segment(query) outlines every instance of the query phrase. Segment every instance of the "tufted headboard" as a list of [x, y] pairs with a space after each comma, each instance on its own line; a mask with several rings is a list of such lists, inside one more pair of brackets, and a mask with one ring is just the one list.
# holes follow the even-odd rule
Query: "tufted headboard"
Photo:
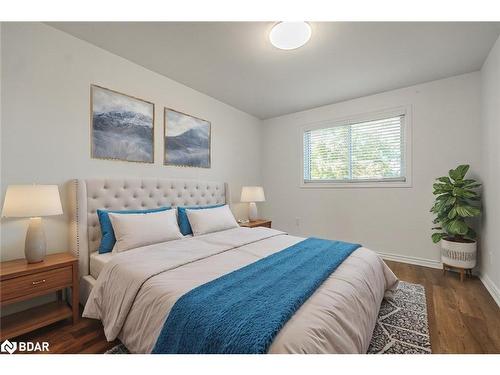
[[96, 209], [122, 210], [147, 209], [165, 206], [207, 205], [229, 203], [229, 191], [225, 183], [184, 180], [144, 178], [94, 178], [83, 180], [74, 180], [70, 182], [71, 198], [71, 250], [79, 259], [79, 270], [81, 278], [89, 274], [89, 256], [98, 249], [101, 238], [101, 233]]

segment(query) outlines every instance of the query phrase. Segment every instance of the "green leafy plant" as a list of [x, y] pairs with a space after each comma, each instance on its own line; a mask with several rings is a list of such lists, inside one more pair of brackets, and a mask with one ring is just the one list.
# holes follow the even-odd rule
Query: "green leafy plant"
[[434, 189], [433, 193], [436, 197], [435, 203], [430, 211], [437, 216], [432, 222], [439, 225], [431, 229], [438, 231], [432, 234], [432, 239], [435, 244], [444, 238], [457, 242], [467, 242], [467, 240], [474, 240], [477, 236], [475, 232], [468, 222], [470, 218], [479, 216], [481, 212], [479, 205], [480, 201], [480, 197], [476, 189], [482, 185], [473, 179], [465, 179], [465, 176], [469, 169], [469, 165], [460, 165], [455, 169], [451, 169], [448, 176], [440, 177], [435, 180], [438, 181], [432, 185]]

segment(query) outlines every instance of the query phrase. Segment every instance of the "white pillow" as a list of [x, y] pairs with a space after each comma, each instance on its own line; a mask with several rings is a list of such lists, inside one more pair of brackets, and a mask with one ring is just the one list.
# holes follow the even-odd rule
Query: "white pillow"
[[238, 227], [239, 226], [228, 205], [225, 205], [220, 207], [203, 209], [186, 209], [186, 213], [194, 236], [215, 232]]
[[176, 210], [171, 210], [166, 211], [136, 214], [125, 214], [109, 213], [110, 218], [116, 239], [116, 242], [113, 248], [113, 252], [120, 252], [147, 245], [157, 243], [183, 238], [178, 226], [176, 216]]

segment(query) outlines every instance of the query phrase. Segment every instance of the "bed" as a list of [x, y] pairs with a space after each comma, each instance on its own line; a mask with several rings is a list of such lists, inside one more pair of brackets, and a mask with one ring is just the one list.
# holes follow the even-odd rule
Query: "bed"
[[[146, 246], [113, 255], [96, 253], [100, 239], [100, 230], [96, 212], [99, 208], [119, 210], [128, 209], [155, 208], [166, 205], [178, 206], [223, 204], [230, 202], [227, 185], [222, 183], [158, 179], [89, 179], [72, 182], [75, 199], [72, 230], [73, 250], [79, 259], [81, 282], [81, 302], [85, 305], [84, 316], [101, 320], [108, 340], [119, 338], [132, 353], [150, 353], [172, 308], [180, 297], [197, 287], [289, 247], [301, 242], [303, 238], [289, 235], [281, 231], [267, 228], [238, 228]], [[398, 280], [377, 254], [361, 246], [356, 250], [334, 271], [298, 309], [277, 334], [269, 348], [268, 353], [365, 353], [369, 345], [382, 299], [396, 287]]]

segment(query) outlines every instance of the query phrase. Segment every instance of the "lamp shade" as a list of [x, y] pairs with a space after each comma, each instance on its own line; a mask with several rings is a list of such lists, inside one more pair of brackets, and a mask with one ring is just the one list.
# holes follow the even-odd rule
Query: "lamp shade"
[[63, 213], [58, 189], [58, 185], [9, 185], [5, 197], [2, 213], [2, 217], [34, 217], [58, 215]]
[[241, 198], [241, 202], [261, 202], [265, 201], [265, 197], [263, 187], [259, 186], [244, 186], [242, 187]]

